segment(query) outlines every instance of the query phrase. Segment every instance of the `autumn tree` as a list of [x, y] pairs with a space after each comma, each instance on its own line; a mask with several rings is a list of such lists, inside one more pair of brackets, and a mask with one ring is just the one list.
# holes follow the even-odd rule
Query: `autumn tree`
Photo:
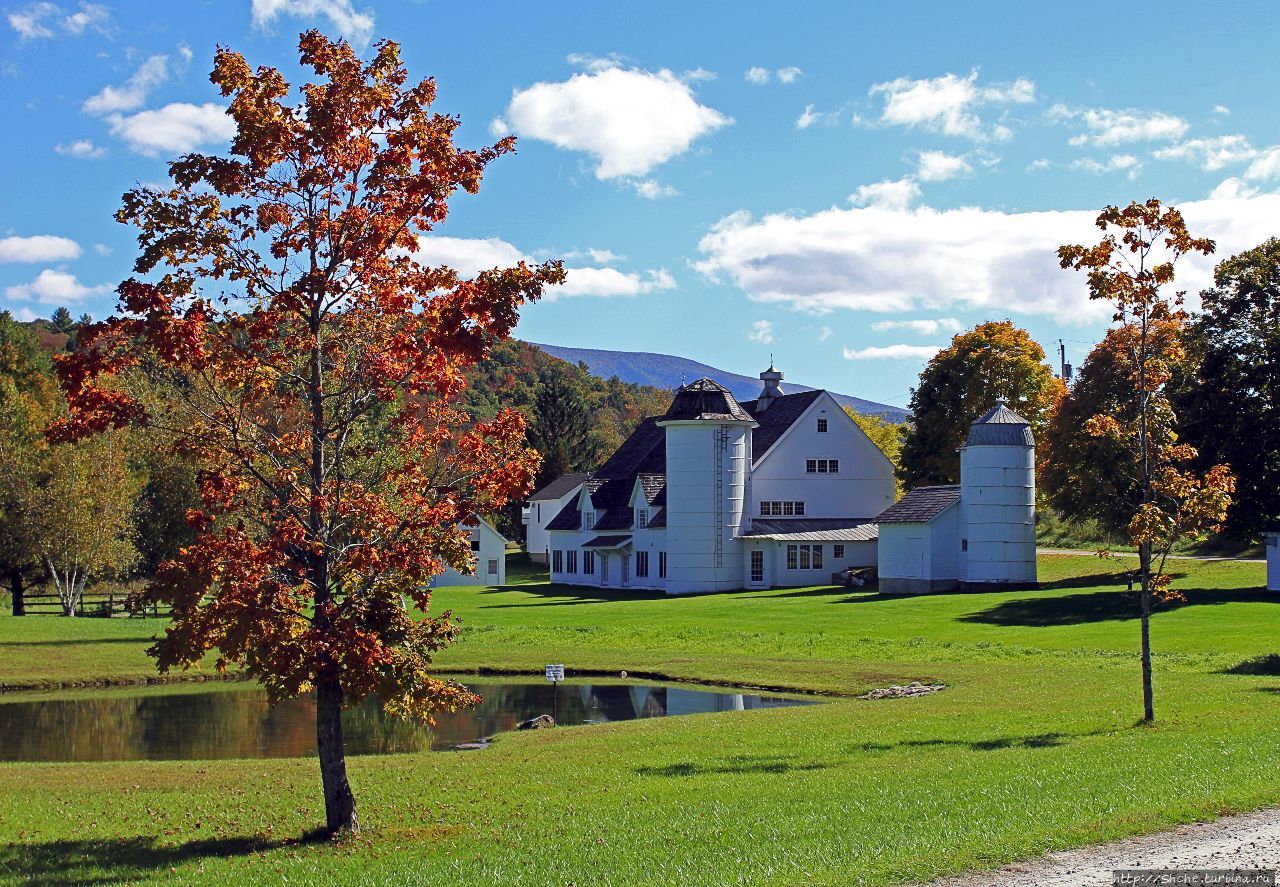
[[[276, 68], [251, 68], [241, 54], [219, 47], [210, 80], [228, 97], [236, 132], [229, 156], [185, 155], [169, 165], [172, 187], [141, 186], [126, 193], [117, 218], [138, 230], [137, 275], [119, 285], [119, 314], [80, 333], [79, 349], [58, 367], [72, 414], [53, 436], [73, 439], [131, 423], [166, 433], [170, 449], [197, 460], [202, 506], [191, 513], [196, 538], [177, 557], [161, 565], [144, 600], [171, 604], [173, 622], [151, 651], [162, 671], [193, 667], [214, 650], [219, 670], [239, 664], [277, 700], [315, 690], [317, 745], [329, 833], [358, 830], [356, 806], [347, 773], [340, 710], [376, 694], [391, 714], [420, 718], [475, 703], [469, 690], [430, 675], [430, 661], [458, 632], [450, 613], [430, 614], [429, 578], [448, 567], [469, 568], [467, 524], [529, 490], [538, 465], [520, 416], [510, 409], [473, 423], [459, 406], [465, 370], [511, 333], [521, 305], [565, 277], [559, 262], [484, 271], [471, 280], [418, 260], [418, 240], [445, 220], [450, 199], [460, 190], [474, 194], [489, 163], [515, 149], [512, 137], [475, 151], [454, 146], [458, 118], [433, 113], [434, 80], [409, 83], [397, 43], [381, 41], [366, 64], [345, 44], [310, 30], [299, 39], [300, 59], [316, 76], [296, 94]], [[172, 387], [173, 403], [155, 411], [119, 381], [134, 372]]]
[[[868, 437], [894, 465], [896, 472], [900, 471], [903, 440], [911, 427], [907, 422], [891, 422], [881, 415], [865, 413], [861, 413], [852, 407], [845, 405], [844, 410]], [[904, 493], [901, 478], [895, 475], [895, 499]]]
[[1124, 455], [1112, 468], [1111, 482], [1120, 490], [1135, 489], [1137, 502], [1127, 528], [1139, 556], [1143, 722], [1154, 721], [1150, 620], [1153, 599], [1177, 597], [1163, 568], [1173, 543], [1217, 528], [1225, 516], [1236, 483], [1227, 465], [1215, 465], [1201, 476], [1187, 467], [1197, 456], [1196, 449], [1178, 438], [1176, 417], [1167, 390], [1182, 354], [1183, 293], [1170, 293], [1176, 260], [1189, 253], [1210, 254], [1214, 248], [1213, 240], [1192, 237], [1179, 211], [1153, 198], [1143, 203], [1133, 202], [1123, 208], [1108, 205], [1095, 220], [1104, 237], [1095, 246], [1065, 245], [1057, 250], [1062, 268], [1086, 271], [1090, 299], [1105, 301], [1115, 308], [1112, 349], [1121, 363], [1123, 388], [1112, 406], [1086, 419], [1084, 428], [1090, 435], [1106, 439]]
[[953, 337], [951, 344], [929, 360], [912, 392], [910, 403], [912, 421], [902, 446], [899, 477], [907, 488], [919, 485], [954, 484], [959, 482], [959, 457], [956, 451], [966, 440], [970, 423], [1001, 399], [1030, 422], [1033, 433], [1038, 435], [1064, 388], [1046, 363], [1044, 350], [1027, 332], [1008, 321], [985, 322]]
[[1240, 540], [1258, 540], [1263, 532], [1280, 524], [1280, 239], [1273, 238], [1258, 246], [1226, 259], [1215, 268], [1215, 286], [1200, 293], [1202, 310], [1190, 324], [1190, 347], [1198, 359], [1199, 371], [1182, 385], [1175, 385], [1174, 400], [1186, 438], [1200, 450], [1197, 465], [1203, 471], [1217, 463], [1229, 463], [1237, 479], [1237, 491], [1223, 527], [1225, 533]]

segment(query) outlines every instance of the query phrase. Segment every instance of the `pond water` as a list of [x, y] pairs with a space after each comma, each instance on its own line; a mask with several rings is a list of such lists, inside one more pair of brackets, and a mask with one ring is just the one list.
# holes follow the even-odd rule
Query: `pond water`
[[[0, 761], [96, 761], [297, 757], [315, 754], [315, 704], [309, 695], [270, 706], [263, 690], [251, 684], [210, 684], [137, 691], [103, 691], [34, 698], [0, 694]], [[433, 729], [385, 715], [375, 699], [344, 713], [344, 732], [348, 754], [376, 754], [450, 749], [513, 729], [520, 721], [553, 711], [553, 685], [534, 681], [499, 682], [460, 678], [483, 699], [474, 710], [438, 715]], [[814, 704], [813, 700], [756, 695], [721, 689], [614, 683], [571, 683], [556, 685], [554, 705], [561, 726], [715, 712]]]

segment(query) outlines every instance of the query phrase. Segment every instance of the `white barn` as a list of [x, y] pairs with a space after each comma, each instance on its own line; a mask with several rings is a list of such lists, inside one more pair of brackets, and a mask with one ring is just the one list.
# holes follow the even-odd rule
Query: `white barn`
[[1034, 443], [1028, 422], [1001, 402], [972, 423], [965, 446], [961, 448], [960, 485], [918, 487], [879, 516], [878, 575], [881, 592], [915, 594], [959, 588], [966, 590], [1036, 587]]
[[475, 565], [471, 573], [463, 573], [451, 568], [433, 578], [431, 582], [432, 587], [468, 585], [500, 586], [506, 584], [506, 550], [507, 540], [486, 520], [480, 518], [476, 526], [469, 528], [472, 555]]
[[526, 510], [526, 549], [532, 563], [544, 566], [548, 564], [550, 541], [548, 526], [570, 501], [576, 498], [588, 477], [587, 473], [571, 473], [555, 480], [530, 496]]
[[665, 415], [646, 419], [548, 524], [551, 580], [561, 583], [602, 587], [657, 589], [672, 594], [823, 584], [842, 568], [875, 564], [876, 527], [872, 518], [893, 501], [893, 466], [827, 391], [783, 393], [782, 373], [771, 367], [760, 376], [765, 385], [758, 399], [740, 404], [726, 388], [707, 378], [680, 387]]
[[1265, 533], [1266, 548], [1267, 576], [1266, 588], [1270, 591], [1280, 591], [1280, 530]]

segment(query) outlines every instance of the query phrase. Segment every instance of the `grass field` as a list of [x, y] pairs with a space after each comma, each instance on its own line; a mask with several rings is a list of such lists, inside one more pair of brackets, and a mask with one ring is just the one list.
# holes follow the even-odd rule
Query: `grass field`
[[[565, 662], [569, 671], [648, 675], [839, 694], [825, 705], [508, 734], [487, 751], [356, 758], [350, 764], [366, 833], [342, 846], [302, 844], [296, 839], [321, 821], [318, 775], [312, 760], [169, 763], [0, 765], [0, 877], [18, 882], [183, 880], [208, 883], [611, 884], [891, 884], [974, 868], [1280, 801], [1280, 667], [1280, 599], [1261, 590], [1261, 564], [1179, 562], [1188, 601], [1153, 617], [1158, 725], [1140, 728], [1136, 606], [1112, 575], [1120, 565], [1077, 557], [1043, 557], [1040, 591], [896, 598], [823, 587], [668, 599], [577, 590], [524, 580], [504, 590], [444, 589], [435, 600], [464, 619], [463, 639], [440, 660], [446, 669], [539, 670], [545, 662]], [[143, 651], [159, 621], [0, 618], [0, 685], [33, 686], [144, 678], [153, 671]], [[944, 682], [948, 690], [925, 698], [869, 702], [847, 698], [873, 687], [916, 679]]]

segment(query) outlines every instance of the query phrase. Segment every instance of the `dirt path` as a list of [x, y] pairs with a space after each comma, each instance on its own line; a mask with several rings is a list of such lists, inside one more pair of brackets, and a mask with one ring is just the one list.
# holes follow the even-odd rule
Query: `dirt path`
[[[1266, 563], [1265, 558], [1251, 558], [1228, 556], [1169, 555], [1168, 560], [1186, 560], [1210, 562], [1229, 561], [1236, 561], [1246, 563]], [[1086, 550], [1040, 547], [1036, 550], [1039, 554], [1054, 555], [1067, 555], [1096, 557], [1096, 550]], [[1127, 557], [1136, 559], [1136, 553], [1122, 550], [1115, 551], [1115, 558]]]
[[1087, 887], [1112, 884], [1112, 871], [1116, 869], [1151, 868], [1166, 869], [1275, 869], [1280, 867], [1280, 807], [1224, 818], [1211, 823], [1198, 823], [1155, 834], [1113, 843], [1054, 853], [992, 872], [953, 877], [931, 882], [929, 887]]

